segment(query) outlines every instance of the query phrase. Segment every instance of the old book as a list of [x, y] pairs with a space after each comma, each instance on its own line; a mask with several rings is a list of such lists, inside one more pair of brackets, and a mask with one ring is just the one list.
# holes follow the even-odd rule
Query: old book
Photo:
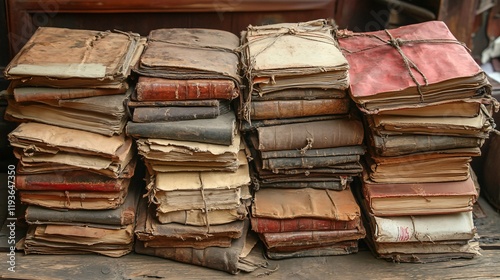
[[265, 182], [262, 180], [259, 182], [254, 182], [254, 189], [258, 190], [261, 188], [274, 188], [297, 189], [306, 188], [323, 189], [329, 189], [338, 191], [343, 190], [347, 188], [347, 184], [342, 181], [343, 180], [332, 178], [325, 178], [318, 181], [308, 180], [310, 181], [304, 180], [300, 181], [300, 178], [296, 178], [297, 181], [292, 181], [288, 180], [283, 182]]
[[48, 191], [102, 191], [106, 192], [113, 191], [119, 191], [129, 184], [124, 184], [124, 181], [128, 181], [134, 175], [136, 163], [136, 160], [132, 160], [127, 166], [126, 171], [119, 175], [119, 178], [110, 178], [110, 177], [84, 170], [62, 171], [54, 171], [49, 173], [33, 174], [17, 174], [15, 182], [17, 190]]
[[309, 149], [302, 151], [294, 149], [290, 150], [272, 151], [261, 151], [260, 154], [263, 159], [278, 158], [290, 158], [313, 157], [325, 157], [334, 156], [357, 155], [363, 155], [365, 152], [365, 148], [360, 145], [358, 146], [348, 146], [331, 148], [315, 149]]
[[276, 260], [289, 258], [312, 257], [328, 256], [345, 255], [359, 252], [358, 251], [358, 241], [357, 240], [353, 241], [346, 241], [335, 243], [330, 245], [322, 246], [294, 246], [286, 247], [266, 248], [265, 252], [267, 257], [271, 259], [276, 259]]
[[310, 168], [327, 167], [335, 167], [336, 165], [350, 163], [357, 163], [360, 159], [360, 155], [348, 155], [346, 156], [336, 156], [314, 157], [292, 158], [274, 158], [266, 159], [262, 160], [262, 168], [275, 171], [275, 170], [286, 169]]
[[237, 88], [240, 79], [238, 72], [239, 59], [236, 50], [240, 46], [239, 38], [235, 35], [229, 32], [221, 30], [197, 28], [166, 28], [153, 30], [148, 34], [148, 44], [143, 53], [136, 68], [133, 70], [144, 76], [151, 76], [172, 79], [180, 79], [184, 80], [195, 79], [225, 79], [232, 80]]
[[360, 227], [360, 218], [349, 221], [340, 221], [329, 219], [307, 218], [277, 219], [277, 218], [251, 217], [252, 230], [259, 233], [285, 232], [306, 231], [317, 231], [340, 230], [352, 230]]
[[96, 88], [61, 88], [39, 87], [21, 87], [10, 89], [12, 92], [16, 102], [31, 102], [36, 101], [55, 100], [59, 100], [79, 98], [83, 98], [87, 97], [116, 95], [125, 93], [129, 86], [125, 83], [123, 83], [121, 88], [112, 88], [108, 89]]
[[250, 116], [252, 120], [270, 119], [289, 118], [320, 115], [332, 115], [347, 114], [349, 110], [350, 99], [346, 98], [338, 98], [334, 99], [325, 99], [303, 100], [277, 100], [255, 101], [251, 102]]
[[229, 113], [221, 115], [214, 119], [207, 119], [191, 120], [172, 122], [140, 123], [128, 122], [126, 128], [126, 134], [138, 138], [157, 138], [173, 140], [188, 141], [224, 145], [231, 145], [236, 131], [236, 120], [233, 112], [229, 112]]
[[127, 198], [128, 188], [124, 188], [123, 190], [115, 192], [72, 191], [20, 191], [19, 196], [22, 203], [50, 208], [98, 210], [109, 209], [115, 209], [124, 203], [126, 196]]
[[246, 203], [241, 203], [237, 208], [231, 209], [216, 209], [208, 211], [201, 210], [197, 209], [189, 210], [184, 210], [169, 212], [168, 213], [156, 212], [156, 215], [160, 223], [176, 223], [186, 225], [199, 226], [216, 225], [230, 223], [239, 220], [244, 220], [247, 216], [248, 212]]
[[258, 144], [257, 149], [261, 151], [269, 151], [284, 150], [301, 149], [305, 150], [310, 149], [315, 149], [361, 145], [363, 141], [363, 127], [360, 121], [353, 119], [336, 119], [332, 120], [290, 124], [265, 127], [261, 127], [257, 128], [258, 138]]
[[25, 213], [25, 218], [28, 224], [53, 224], [78, 225], [94, 227], [122, 227], [125, 225], [134, 224], [135, 226], [137, 206], [141, 192], [141, 189], [137, 186], [133, 186], [122, 205], [115, 209], [107, 210], [72, 210], [52, 209], [31, 205], [28, 206]]
[[380, 135], [420, 134], [462, 136], [470, 136], [480, 138], [487, 138], [489, 132], [493, 129], [494, 123], [489, 113], [485, 113], [486, 109], [483, 109], [476, 117], [459, 117], [447, 116], [431, 117], [427, 116], [423, 117], [407, 116], [375, 115], [367, 115], [366, 117], [371, 129]]
[[416, 215], [441, 214], [471, 211], [474, 204], [478, 196], [474, 183], [470, 177], [464, 181], [436, 183], [436, 182], [415, 184], [407, 183], [395, 183], [379, 184], [371, 182], [365, 174], [363, 181], [363, 194], [371, 213], [377, 216], [393, 216]]
[[106, 88], [123, 88], [122, 84], [129, 75], [131, 67], [142, 51], [143, 45], [139, 34], [120, 32], [83, 30], [48, 27], [40, 27], [18, 53], [5, 69], [4, 73], [6, 78], [12, 81], [14, 87], [25, 86], [43, 86], [71, 88], [87, 87]]
[[369, 130], [367, 136], [368, 147], [372, 148], [375, 154], [379, 156], [396, 156], [433, 151], [461, 148], [468, 148], [481, 147], [485, 141], [483, 138], [455, 136], [437, 135], [392, 135], [389, 137], [383, 137], [376, 135], [373, 131]]
[[339, 242], [353, 240], [358, 240], [365, 237], [365, 230], [363, 226], [356, 229], [340, 230], [334, 230], [302, 231], [290, 232], [268, 233], [269, 232], [259, 233], [261, 239], [267, 248], [285, 247], [294, 246], [328, 246]]
[[409, 108], [403, 108], [391, 110], [386, 110], [378, 112], [377, 115], [382, 116], [388, 115], [395, 116], [403, 116], [426, 117], [475, 117], [479, 115], [484, 103], [491, 103], [490, 99], [482, 98], [484, 99], [472, 99], [453, 101], [424, 106], [425, 107]]
[[356, 33], [349, 31], [341, 31], [337, 34], [340, 46], [349, 62], [350, 67], [351, 89], [350, 93], [354, 101], [359, 105], [361, 109], [370, 114], [375, 114], [379, 111], [393, 109], [422, 107], [439, 102], [450, 100], [462, 100], [474, 97], [481, 97], [490, 94], [491, 88], [484, 73], [474, 60], [464, 45], [457, 41], [444, 22], [438, 21], [431, 21], [422, 23], [405, 26], [395, 29], [361, 33]]
[[255, 193], [252, 208], [252, 217], [259, 217], [279, 219], [306, 218], [314, 218], [327, 219], [341, 221], [350, 221], [359, 219], [360, 215], [360, 209], [353, 196], [350, 189], [339, 191], [312, 189], [261, 189]]
[[[230, 102], [224, 102], [223, 100], [219, 100], [211, 99], [213, 100], [204, 99], [202, 100], [183, 100], [161, 101], [141, 101], [127, 100], [127, 108], [150, 107], [166, 107], [170, 106], [175, 107], [228, 107], [229, 109]], [[133, 99], [134, 93], [132, 93], [131, 98]]]
[[251, 132], [256, 130], [261, 127], [265, 127], [272, 126], [290, 124], [298, 124], [319, 121], [329, 120], [342, 119], [347, 117], [344, 115], [322, 115], [320, 116], [311, 116], [294, 118], [278, 119], [254, 120], [250, 122], [246, 121], [242, 121], [240, 124], [240, 130], [243, 132]]
[[436, 215], [429, 212], [429, 215], [390, 217], [383, 217], [371, 216], [370, 219], [374, 226], [373, 237], [374, 241], [380, 243], [388, 243], [427, 242], [447, 241], [456, 240], [468, 240], [473, 239], [476, 233], [476, 228], [473, 223], [472, 210], [468, 211], [451, 214]]
[[179, 100], [215, 99], [222, 99], [231, 100], [237, 98], [239, 95], [239, 89], [232, 80], [226, 79], [222, 79], [204, 80], [200, 79], [178, 80], [141, 76], [140, 76], [137, 83], [136, 90], [136, 101], [156, 101]]
[[215, 209], [233, 209], [237, 207], [241, 204], [241, 199], [245, 199], [249, 198], [248, 187], [250, 180], [248, 165], [243, 165], [235, 172], [187, 172], [157, 173], [153, 182], [147, 186], [149, 195], [151, 201], [157, 204], [157, 211], [165, 213], [174, 211], [195, 209], [208, 211]]
[[132, 121], [139, 123], [162, 122], [181, 121], [185, 120], [206, 119], [213, 119], [220, 115], [219, 108], [213, 107], [140, 107], [134, 109], [132, 115]]
[[24, 242], [26, 254], [77, 254], [96, 253], [112, 257], [119, 257], [131, 252], [133, 247], [134, 235], [133, 231], [134, 225], [130, 224], [124, 228], [116, 229], [110, 229], [94, 227], [65, 225], [30, 225]]
[[[261, 95], [270, 92], [288, 88], [327, 88], [346, 89], [349, 83], [347, 71], [349, 67], [345, 58], [340, 51], [332, 34], [334, 27], [332, 23], [325, 20], [316, 20], [308, 22], [292, 23], [285, 23], [257, 26], [249, 26], [242, 37], [245, 48], [243, 53], [244, 65], [248, 66], [247, 74], [251, 87]], [[315, 50], [313, 55], [311, 49]]]
[[233, 239], [229, 248], [215, 247], [208, 247], [203, 249], [187, 248], [174, 248], [170, 247], [154, 248], [146, 247], [142, 241], [138, 240], [135, 244], [135, 252], [141, 254], [150, 255], [185, 263], [196, 265], [227, 272], [231, 274], [236, 274], [241, 271], [245, 271], [249, 272], [253, 271], [259, 267], [257, 263], [247, 260], [248, 255], [243, 252], [250, 251], [256, 243], [251, 242], [247, 236], [248, 228], [248, 223], [245, 224], [241, 237], [237, 239]]
[[341, 98], [345, 98], [347, 94], [345, 90], [333, 89], [309, 88], [290, 88], [288, 89], [280, 90], [272, 92], [266, 94], [261, 96], [256, 91], [252, 92], [251, 100], [257, 102], [261, 101], [276, 100], [305, 100], [326, 99]]
[[109, 96], [100, 96], [81, 98], [62, 100], [47, 100], [35, 102], [27, 102], [19, 103], [9, 99], [9, 104], [6, 114], [6, 119], [17, 122], [27, 122], [31, 121], [92, 132], [102, 134], [108, 136], [121, 134], [126, 123], [127, 118], [127, 114], [124, 102], [129, 94], [121, 94]]

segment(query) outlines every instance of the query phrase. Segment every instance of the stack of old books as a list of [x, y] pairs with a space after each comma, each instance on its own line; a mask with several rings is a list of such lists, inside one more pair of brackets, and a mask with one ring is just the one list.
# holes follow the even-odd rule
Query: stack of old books
[[26, 253], [55, 254], [96, 253], [116, 257], [129, 253], [133, 249], [135, 214], [140, 188], [130, 181], [135, 171], [135, 151], [132, 139], [126, 137], [123, 131], [127, 116], [123, 102], [127, 96], [128, 85], [127, 80], [131, 66], [141, 50], [141, 40], [137, 34], [54, 28], [39, 28], [32, 37], [6, 68], [5, 75], [11, 82], [9, 90], [11, 94], [6, 114], [6, 119], [23, 122], [7, 136], [18, 160], [16, 185], [21, 201], [27, 205], [26, 220], [30, 224], [24, 244]]
[[480, 147], [492, 128], [491, 112], [495, 102], [490, 96], [491, 88], [484, 73], [472, 58], [466, 48], [456, 40], [443, 22], [434, 21], [389, 30], [364, 33], [339, 32], [339, 43], [350, 65], [351, 96], [365, 115], [368, 152], [366, 159], [366, 172], [363, 177], [362, 202], [371, 228], [369, 242], [378, 256], [396, 261], [425, 262], [472, 257], [477, 254], [477, 244], [474, 240], [475, 228], [472, 221], [472, 206], [478, 196], [471, 178], [469, 163], [472, 156], [480, 155]]
[[277, 259], [290, 257], [346, 254], [357, 251], [357, 240], [364, 237], [364, 229], [360, 222], [360, 211], [348, 186], [353, 177], [361, 172], [360, 157], [363, 153], [363, 129], [361, 121], [350, 115], [350, 101], [346, 93], [349, 83], [347, 61], [340, 51], [332, 34], [333, 24], [323, 19], [308, 22], [278, 24], [256, 27], [250, 25], [243, 34], [242, 46], [244, 70], [249, 83], [248, 90], [242, 98], [239, 106], [245, 138], [252, 157], [254, 184], [256, 192], [251, 217], [252, 229], [258, 232], [265, 245], [268, 257]]
[[230, 106], [230, 101], [240, 95], [239, 61], [236, 51], [239, 45], [238, 37], [226, 31], [203, 29], [174, 29], [152, 30], [148, 38], [148, 44], [135, 70], [139, 75], [136, 91], [128, 103], [132, 117], [126, 128], [128, 134], [136, 138], [139, 153], [143, 158], [148, 171], [148, 203], [144, 200], [139, 208], [140, 213], [135, 233], [137, 237], [136, 252], [208, 267], [232, 273], [256, 269], [248, 262], [244, 263], [243, 247], [252, 244], [246, 241], [248, 229], [247, 208], [250, 201], [249, 187], [250, 179], [247, 160], [236, 125], [236, 117]]

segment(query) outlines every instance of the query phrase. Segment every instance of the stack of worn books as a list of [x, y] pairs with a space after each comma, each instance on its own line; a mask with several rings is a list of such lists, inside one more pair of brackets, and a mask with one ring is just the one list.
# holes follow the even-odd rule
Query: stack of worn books
[[203, 29], [154, 29], [149, 33], [147, 46], [134, 70], [139, 74], [137, 86], [128, 104], [132, 118], [126, 126], [127, 134], [136, 138], [139, 153], [144, 160], [148, 173], [147, 179], [148, 201], [144, 200], [139, 208], [140, 213], [135, 233], [137, 237], [136, 252], [170, 259], [234, 273], [257, 269], [248, 262], [243, 261], [249, 251], [244, 246], [252, 247], [257, 242], [247, 242], [248, 223], [247, 212], [251, 197], [249, 191], [250, 179], [247, 160], [241, 138], [237, 129], [235, 113], [230, 106], [230, 101], [239, 96], [240, 88], [239, 62], [236, 50], [239, 45], [239, 37], [226, 31]]
[[[360, 211], [349, 188], [352, 177], [361, 173], [360, 157], [365, 151], [363, 145], [363, 127], [361, 121], [350, 114], [350, 100], [346, 92], [349, 85], [348, 66], [347, 61], [340, 51], [332, 34], [335, 28], [332, 23], [322, 19], [308, 22], [276, 24], [256, 27], [250, 25], [242, 35], [242, 62], [248, 86], [239, 102], [239, 114], [249, 151], [252, 157], [252, 173], [254, 186], [256, 191], [252, 214], [252, 229], [258, 233], [265, 244], [268, 257], [275, 258], [348, 254], [357, 251], [357, 240], [364, 237], [364, 229], [359, 221]], [[276, 223], [276, 226], [267, 227], [265, 223]], [[337, 203], [343, 203], [346, 207], [340, 207]]]
[[10, 98], [6, 113], [6, 119], [23, 122], [7, 136], [19, 162], [17, 169], [16, 186], [21, 202], [27, 204], [26, 221], [30, 224], [24, 244], [26, 254], [64, 254], [97, 253], [109, 256], [118, 257], [131, 252], [133, 247], [136, 204], [139, 198], [140, 186], [132, 181], [136, 165], [136, 152], [131, 138], [125, 136], [123, 131], [127, 116], [123, 101], [127, 98], [128, 86], [127, 79], [132, 65], [137, 59], [143, 45], [138, 34], [55, 28], [39, 28], [6, 68], [5, 75], [11, 82], [9, 88]]
[[497, 101], [491, 98], [491, 87], [485, 74], [473, 59], [464, 45], [456, 40], [443, 22], [433, 21], [394, 29], [364, 33], [338, 32], [339, 43], [350, 65], [351, 95], [364, 114], [368, 152], [361, 196], [370, 227], [368, 240], [377, 256], [397, 261], [426, 262], [445, 260], [456, 258], [471, 258], [477, 254], [478, 246], [474, 239], [475, 229], [472, 220], [472, 206], [477, 197], [477, 191], [472, 181], [469, 163], [472, 156], [480, 156], [480, 148], [494, 125], [491, 115]]

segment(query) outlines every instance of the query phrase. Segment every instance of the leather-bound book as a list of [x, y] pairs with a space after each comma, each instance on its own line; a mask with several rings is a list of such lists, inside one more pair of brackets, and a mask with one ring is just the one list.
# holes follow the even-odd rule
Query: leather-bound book
[[140, 76], [137, 83], [136, 90], [136, 101], [158, 101], [181, 100], [214, 99], [222, 99], [231, 100], [237, 98], [239, 95], [239, 90], [233, 81], [228, 79], [202, 79], [177, 80], [158, 78], [152, 77]]
[[142, 123], [128, 122], [126, 128], [126, 133], [131, 136], [138, 138], [156, 138], [185, 141], [190, 141], [223, 145], [231, 145], [235, 134], [236, 126], [236, 120], [233, 112], [229, 112], [229, 113], [221, 115], [214, 119], [202, 119], [171, 122], [164, 122]]
[[350, 93], [353, 99], [361, 109], [370, 114], [375, 114], [380, 111], [407, 108], [424, 107], [428, 105], [454, 100], [464, 100], [474, 97], [488, 96], [491, 92], [491, 86], [488, 82], [485, 74], [470, 54], [466, 46], [455, 38], [443, 21], [430, 21], [401, 27], [395, 29], [358, 33], [346, 30], [337, 32], [339, 44], [350, 65]]
[[219, 108], [215, 107], [142, 107], [133, 109], [132, 118], [132, 122], [143, 123], [162, 122], [181, 121], [185, 120], [206, 119], [213, 119], [220, 115]]
[[331, 120], [304, 123], [300, 123], [262, 127], [257, 128], [258, 138], [258, 144], [257, 149], [261, 151], [292, 150], [295, 149], [315, 149], [361, 145], [363, 141], [363, 125], [359, 120], [353, 119], [335, 119]]
[[401, 184], [391, 183], [377, 184], [369, 180], [365, 174], [363, 182], [363, 189], [364, 197], [371, 213], [377, 216], [390, 216], [421, 215], [438, 214], [462, 212], [471, 210], [474, 203], [479, 197], [472, 179], [470, 177], [464, 181], [433, 183], [399, 183]]
[[280, 260], [279, 259], [307, 257], [333, 256], [340, 255], [345, 255], [359, 252], [358, 251], [358, 240], [352, 241], [344, 241], [335, 243], [330, 245], [320, 246], [294, 246], [284, 247], [266, 248], [265, 251], [267, 258]]
[[28, 87], [8, 88], [12, 92], [16, 102], [28, 102], [39, 101], [68, 99], [79, 98], [83, 98], [96, 96], [111, 95], [117, 95], [125, 93], [127, 90], [128, 86], [125, 82], [121, 88], [112, 88], [108, 89], [102, 88], [61, 88], [39, 87]]
[[356, 219], [349, 221], [340, 221], [328, 219], [306, 218], [281, 219], [269, 218], [251, 217], [252, 230], [259, 233], [275, 233], [284, 232], [307, 231], [316, 231], [339, 230], [352, 230], [360, 227], [360, 219]]
[[303, 100], [278, 100], [256, 101], [252, 101], [250, 106], [251, 106], [250, 116], [252, 120], [272, 119], [289, 118], [323, 115], [336, 115], [347, 114], [349, 110], [350, 99], [346, 98], [340, 98], [336, 99], [325, 99]]
[[346, 97], [346, 90], [332, 89], [310, 88], [287, 88], [289, 89], [280, 90], [268, 93], [261, 96], [258, 92], [252, 92], [251, 100], [257, 102], [261, 101], [274, 100], [305, 100], [326, 99], [339, 98], [341, 99]]

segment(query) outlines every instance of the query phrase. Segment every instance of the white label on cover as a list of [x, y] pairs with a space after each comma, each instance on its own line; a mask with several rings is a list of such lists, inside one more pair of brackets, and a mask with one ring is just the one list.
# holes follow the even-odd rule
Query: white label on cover
[[55, 64], [40, 65], [20, 64], [13, 67], [9, 70], [9, 75], [36, 76], [43, 76], [59, 78], [71, 78], [75, 77], [80, 78], [101, 78], [105, 77], [106, 71], [106, 66], [99, 64], [94, 63], [78, 64], [63, 64], [53, 63]]

